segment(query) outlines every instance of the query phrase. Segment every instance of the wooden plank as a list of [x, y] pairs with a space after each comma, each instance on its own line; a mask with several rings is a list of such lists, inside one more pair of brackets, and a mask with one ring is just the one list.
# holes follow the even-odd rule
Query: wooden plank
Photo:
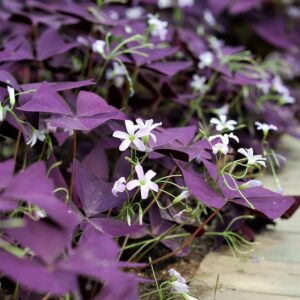
[[262, 260], [256, 261], [248, 258], [241, 262], [237, 263], [233, 257], [228, 255], [223, 255], [220, 253], [210, 253], [203, 261], [196, 275], [192, 285], [197, 285], [197, 289], [204, 287], [214, 289], [218, 274], [220, 275], [218, 288], [234, 289], [258, 293], [273, 294], [294, 297], [300, 297], [300, 263], [294, 263], [277, 262]]
[[[288, 232], [299, 233], [300, 235], [300, 209], [298, 209], [295, 213], [290, 219], [286, 220], [282, 220], [275, 225], [275, 230], [278, 231]], [[300, 177], [299, 175], [299, 179], [300, 181]]]
[[300, 234], [278, 231], [274, 231], [268, 230], [257, 237], [257, 241], [260, 245], [254, 250], [253, 256], [259, 258], [257, 259], [262, 259], [270, 261], [278, 261], [290, 263], [300, 263], [300, 255], [299, 251], [300, 247]]
[[194, 291], [201, 300], [214, 300], [214, 296], [216, 300], [294, 300], [298, 298], [287, 296], [261, 293], [257, 293], [245, 291], [238, 290], [222, 289], [218, 289], [215, 296], [214, 294], [214, 290], [210, 289], [196, 289], [198, 290], [194, 290]]
[[[278, 173], [278, 177], [284, 191], [284, 195], [296, 196], [300, 196], [300, 188], [299, 184], [300, 176], [300, 141], [288, 135], [284, 135], [280, 140], [279, 146], [276, 152], [281, 154], [288, 160], [284, 166]], [[267, 174], [260, 179], [265, 187], [270, 189], [277, 192], [277, 187], [271, 174]]]

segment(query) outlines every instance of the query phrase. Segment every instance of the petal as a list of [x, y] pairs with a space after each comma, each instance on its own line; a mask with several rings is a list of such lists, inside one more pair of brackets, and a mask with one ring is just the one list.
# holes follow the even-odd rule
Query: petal
[[143, 127], [144, 125], [143, 121], [141, 120], [143, 119], [138, 118], [137, 120], [136, 118], [136, 123], [137, 123], [139, 127]]
[[136, 124], [135, 126], [134, 123], [130, 120], [125, 120], [125, 123], [126, 129], [129, 135], [133, 135], [134, 133], [137, 128]]
[[263, 161], [257, 161], [257, 163], [265, 167], [266, 167], [266, 163]]
[[118, 189], [114, 186], [112, 189], [112, 193], [115, 197], [119, 196], [116, 194], [118, 193]]
[[220, 148], [216, 145], [215, 145], [212, 147], [213, 153], [214, 154], [216, 155], [218, 153], [219, 149]]
[[130, 181], [126, 184], [126, 188], [129, 190], [131, 190], [135, 188], [140, 185], [139, 181], [136, 179]]
[[237, 142], [239, 143], [239, 138], [235, 135], [232, 133], [230, 133], [228, 137], [233, 139]]
[[119, 192], [122, 193], [126, 190], [126, 185], [124, 184], [120, 185], [118, 187]]
[[143, 199], [147, 199], [148, 197], [149, 192], [149, 188], [147, 186], [143, 185], [142, 187], [141, 185], [141, 198]]
[[151, 180], [156, 174], [154, 171], [150, 170], [148, 170], [145, 175], [145, 177], [147, 180]]
[[131, 143], [131, 141], [127, 139], [126, 139], [120, 144], [119, 149], [120, 151], [124, 151], [128, 148]]
[[154, 182], [151, 181], [147, 183], [147, 187], [152, 190], [156, 192], [158, 192], [158, 185]]
[[139, 180], [145, 179], [144, 178], [144, 172], [142, 166], [139, 164], [135, 166], [135, 169]]
[[217, 124], [215, 125], [220, 124], [220, 120], [216, 118], [212, 118], [210, 121], [210, 124]]
[[222, 123], [225, 123], [227, 119], [227, 116], [226, 115], [222, 115], [219, 117]]
[[248, 157], [248, 154], [244, 148], [240, 148], [236, 151], [238, 152], [247, 157]]
[[143, 129], [139, 129], [135, 134], [136, 138], [140, 138], [146, 136], [147, 136], [151, 133], [150, 132], [149, 128], [141, 128]]
[[117, 180], [120, 182], [123, 183], [127, 182], [126, 181], [125, 177], [121, 177]]
[[135, 139], [133, 142], [135, 146], [136, 146], [139, 151], [145, 151], [146, 149], [146, 148], [143, 142], [139, 139]]
[[228, 125], [235, 125], [238, 123], [234, 120], [230, 120], [226, 122]]
[[217, 138], [221, 138], [223, 136], [219, 134], [218, 135], [214, 135], [209, 137], [208, 140], [211, 141]]
[[225, 146], [229, 144], [229, 138], [227, 134], [225, 134], [225, 135], [220, 137], [224, 146]]
[[129, 135], [127, 133], [120, 131], [116, 131], [113, 133], [113, 137], [121, 139], [127, 139]]
[[229, 149], [227, 145], [222, 145], [221, 150], [222, 153], [226, 155], [228, 153]]
[[154, 143], [158, 142], [157, 141], [156, 136], [152, 133], [150, 133], [150, 135]]
[[224, 125], [220, 124], [219, 123], [216, 127], [217, 132], [218, 131], [221, 131], [225, 128]]
[[153, 119], [150, 119], [145, 121], [145, 125], [150, 128], [151, 127], [153, 123]]
[[248, 148], [247, 150], [246, 148], [247, 154], [248, 157], [253, 157], [254, 154], [253, 149], [254, 148]]

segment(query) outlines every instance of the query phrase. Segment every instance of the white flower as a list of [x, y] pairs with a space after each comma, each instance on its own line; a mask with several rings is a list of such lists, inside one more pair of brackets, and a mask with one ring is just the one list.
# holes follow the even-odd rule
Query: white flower
[[248, 159], [247, 164], [249, 166], [255, 165], [258, 164], [263, 166], [266, 167], [265, 160], [267, 159], [261, 156], [263, 155], [254, 155], [253, 150], [252, 148], [241, 148], [237, 150], [239, 151], [238, 152], [245, 156]]
[[261, 81], [256, 84], [256, 87], [261, 90], [264, 94], [269, 94], [270, 91], [272, 86], [270, 82], [268, 80], [264, 79], [261, 80]]
[[226, 155], [228, 153], [229, 149], [228, 144], [229, 146], [229, 140], [230, 138], [233, 139], [239, 143], [239, 140], [237, 136], [232, 133], [228, 134], [220, 135], [216, 135], [209, 137], [209, 141], [211, 141], [217, 138], [221, 138], [221, 142], [219, 142], [213, 145], [212, 146], [213, 153], [216, 154], [219, 152], [220, 152]]
[[212, 27], [215, 27], [217, 24], [216, 20], [212, 13], [209, 9], [205, 9], [204, 12], [204, 19], [207, 24]]
[[123, 140], [119, 147], [120, 152], [121, 151], [125, 151], [129, 146], [132, 146], [140, 151], [146, 151], [146, 147], [140, 138], [144, 136], [144, 132], [140, 130], [139, 130], [138, 134], [136, 131], [139, 129], [138, 125], [134, 125], [133, 121], [127, 120], [125, 122], [127, 133], [122, 131], [115, 131], [112, 136]]
[[259, 180], [249, 180], [249, 181], [240, 185], [239, 187], [241, 190], [254, 187], [258, 187], [262, 186], [262, 182]]
[[15, 106], [16, 99], [15, 98], [15, 89], [13, 87], [9, 86], [7, 86], [7, 90], [9, 95], [10, 106], [13, 107]]
[[125, 184], [126, 182], [125, 177], [121, 177], [121, 179], [120, 177], [117, 181], [116, 180], [112, 189], [112, 194], [117, 197], [118, 195], [118, 193], [123, 193], [126, 189], [126, 184]]
[[214, 109], [213, 111], [216, 115], [220, 116], [221, 115], [227, 115], [229, 111], [229, 105], [227, 104], [223, 105], [222, 107]]
[[148, 14], [148, 23], [149, 27], [152, 37], [159, 37], [161, 41], [164, 41], [168, 32], [167, 28], [168, 24], [168, 22], [159, 20], [158, 16], [156, 16], [152, 14]]
[[137, 19], [141, 17], [144, 11], [142, 7], [138, 7], [139, 6], [135, 7], [132, 7], [125, 10], [125, 14], [128, 19]]
[[204, 77], [200, 77], [199, 75], [195, 74], [193, 75], [193, 79], [191, 83], [191, 86], [195, 91], [200, 93], [203, 94], [208, 90], [208, 86], [205, 84], [207, 79]]
[[180, 293], [185, 294], [189, 292], [189, 288], [187, 284], [186, 283], [182, 283], [178, 281], [174, 281], [170, 283], [172, 287], [176, 292]]
[[289, 94], [289, 91], [287, 87], [283, 84], [282, 80], [279, 76], [275, 76], [273, 80], [272, 85], [273, 89], [280, 94]]
[[113, 79], [116, 86], [116, 87], [121, 88], [124, 83], [125, 79], [124, 76], [126, 75], [126, 71], [123, 66], [116, 62], [113, 62], [113, 69], [109, 69], [106, 73], [106, 79], [109, 80]]
[[172, 0], [158, 0], [158, 7], [164, 9], [162, 8], [167, 8], [172, 7]]
[[291, 104], [295, 103], [295, 98], [292, 96], [288, 94], [283, 94], [282, 97], [282, 103], [285, 104]]
[[273, 80], [272, 85], [273, 89], [282, 96], [282, 100], [283, 104], [291, 104], [295, 103], [295, 98], [290, 95], [290, 92], [288, 88], [283, 84], [282, 79], [278, 76], [276, 76]]
[[147, 120], [144, 122], [140, 119], [136, 119], [136, 124], [137, 122], [138, 129], [137, 133], [139, 133], [143, 134], [142, 138], [145, 143], [148, 143], [149, 137], [150, 136], [154, 142], [155, 144], [156, 142], [156, 137], [151, 131], [158, 127], [162, 125], [162, 122], [153, 124], [153, 119]]
[[178, 0], [178, 6], [182, 8], [187, 7], [193, 6], [194, 4], [194, 0]]
[[131, 34], [133, 31], [131, 27], [127, 25], [124, 27], [125, 32], [129, 34]]
[[204, 69], [203, 68], [211, 66], [214, 60], [214, 57], [212, 52], [208, 51], [204, 52], [199, 55], [199, 61], [198, 66], [200, 69]]
[[264, 132], [264, 134], [266, 134], [271, 130], [277, 131], [278, 130], [277, 126], [273, 125], [274, 124], [261, 123], [257, 121], [255, 123], [256, 127], [257, 125], [257, 130], [260, 130]]
[[227, 116], [225, 115], [221, 115], [220, 114], [219, 119], [215, 118], [213, 118], [210, 120], [210, 124], [212, 124], [216, 125], [216, 129], [217, 131], [221, 131], [225, 129], [232, 131], [235, 129], [235, 125], [238, 123], [234, 120], [227, 120]]
[[179, 293], [185, 294], [189, 292], [189, 287], [186, 283], [186, 281], [184, 277], [177, 271], [175, 269], [171, 268], [169, 271], [169, 275], [171, 276], [171, 285], [174, 290]]
[[92, 43], [92, 51], [95, 53], [97, 53], [103, 56], [104, 55], [105, 45], [106, 45], [105, 41], [101, 40], [97, 40]]
[[287, 13], [289, 17], [296, 19], [300, 19], [300, 8], [295, 6], [292, 6], [287, 8]]
[[31, 138], [25, 143], [31, 147], [33, 147], [36, 143], [38, 140], [42, 142], [45, 140], [45, 132], [47, 131], [43, 130], [39, 130], [33, 129]]
[[118, 20], [119, 18], [120, 17], [118, 12], [113, 10], [111, 10], [110, 12], [109, 10], [109, 15], [112, 20]]
[[186, 283], [186, 280], [185, 279], [178, 271], [173, 268], [170, 268], [168, 272], [170, 276], [176, 278], [176, 280], [182, 283]]
[[150, 180], [157, 174], [153, 171], [149, 169], [144, 175], [144, 170], [140, 164], [139, 164], [135, 166], [135, 168], [138, 179], [134, 179], [128, 182], [126, 186], [127, 189], [130, 190], [134, 189], [136, 187], [140, 187], [141, 193], [141, 198], [143, 199], [147, 199], [150, 190], [152, 190], [156, 192], [158, 192], [158, 185]]

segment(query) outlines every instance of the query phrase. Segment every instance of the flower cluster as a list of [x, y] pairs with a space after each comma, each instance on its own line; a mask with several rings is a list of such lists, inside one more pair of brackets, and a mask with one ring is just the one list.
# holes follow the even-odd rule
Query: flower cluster
[[163, 123], [153, 123], [153, 120], [148, 120], [144, 123], [141, 119], [137, 119], [135, 125], [132, 121], [128, 120], [125, 121], [125, 125], [127, 132], [120, 131], [116, 131], [113, 133], [113, 137], [123, 140], [119, 147], [119, 151], [124, 151], [130, 147], [139, 151], [145, 152], [151, 150], [148, 145], [149, 139], [151, 138], [155, 144], [156, 138], [152, 131]]

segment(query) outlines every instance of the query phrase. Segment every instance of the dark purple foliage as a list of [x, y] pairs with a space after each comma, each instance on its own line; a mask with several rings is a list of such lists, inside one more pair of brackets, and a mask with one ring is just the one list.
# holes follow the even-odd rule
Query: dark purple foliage
[[[277, 172], [277, 159], [273, 152], [282, 134], [291, 134], [299, 139], [300, 8], [298, 3], [288, 4], [265, 0], [221, 0], [193, 1], [192, 6], [175, 0], [166, 8], [157, 0], [139, 0], [121, 4], [108, 1], [74, 0], [21, 1], [5, 0], [0, 3], [0, 246], [0, 288], [8, 286], [8, 293], [12, 294], [15, 287], [7, 279], [19, 284], [22, 290], [38, 297], [67, 296], [86, 300], [138, 299], [138, 284], [143, 280], [135, 274], [135, 268], [144, 267], [138, 257], [147, 263], [153, 252], [152, 245], [161, 244], [180, 257], [187, 255], [193, 246], [176, 251], [186, 241], [187, 235], [202, 226], [210, 211], [221, 212], [223, 223], [215, 221], [216, 231], [223, 232], [233, 219], [248, 214], [267, 221], [281, 217], [295, 204], [294, 198], [270, 191], [260, 186], [240, 188], [261, 171], [257, 164], [241, 159], [238, 147], [254, 148], [254, 153], [268, 156], [267, 167], [272, 162]], [[234, 131], [222, 123], [220, 131], [210, 119], [222, 116], [238, 121], [234, 133], [239, 139], [239, 144], [231, 136], [225, 148], [216, 149], [225, 134]], [[254, 238], [252, 224], [242, 218], [230, 229], [250, 240]], [[140, 123], [131, 133], [125, 120], [150, 122], [152, 127], [148, 134]], [[256, 121], [277, 126], [267, 133], [257, 127]], [[150, 14], [156, 14], [160, 27], [149, 27]], [[139, 163], [151, 180], [136, 173]], [[129, 189], [130, 183], [138, 178], [137, 188]], [[122, 151], [123, 141], [129, 140], [130, 146]], [[147, 149], [140, 151], [138, 139]], [[211, 142], [211, 136], [223, 134]], [[215, 247], [224, 240], [216, 239]], [[206, 227], [195, 237], [200, 238]], [[146, 186], [147, 198], [142, 193]], [[234, 161], [242, 162], [233, 167]]]

